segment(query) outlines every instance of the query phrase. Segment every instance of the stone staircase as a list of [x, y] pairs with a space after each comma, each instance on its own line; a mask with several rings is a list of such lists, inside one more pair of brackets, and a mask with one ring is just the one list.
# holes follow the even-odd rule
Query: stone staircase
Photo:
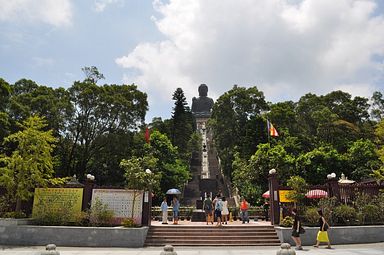
[[151, 226], [148, 232], [145, 244], [145, 246], [162, 246], [166, 245], [181, 246], [279, 246], [280, 242], [273, 226], [262, 226], [245, 224], [247, 225], [225, 225], [221, 227], [216, 227], [215, 225], [187, 226], [176, 225], [158, 226]]

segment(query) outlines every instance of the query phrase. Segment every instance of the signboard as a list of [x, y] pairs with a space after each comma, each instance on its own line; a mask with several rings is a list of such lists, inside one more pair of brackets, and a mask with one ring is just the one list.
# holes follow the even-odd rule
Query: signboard
[[279, 190], [279, 198], [280, 202], [286, 202], [286, 203], [290, 202], [294, 202], [294, 200], [290, 199], [287, 198], [286, 195], [293, 192], [292, 190]]
[[83, 189], [81, 188], [35, 188], [33, 206], [32, 217], [39, 217], [40, 215], [47, 214], [47, 210], [52, 212], [66, 210], [67, 213], [74, 216], [81, 212], [82, 207]]
[[[108, 209], [114, 212], [114, 217], [118, 219], [128, 218], [132, 218], [132, 211], [134, 194], [134, 190], [114, 189], [93, 189], [92, 200], [92, 206], [97, 199], [103, 204], [107, 205]], [[142, 204], [143, 196], [143, 192], [136, 192], [133, 214], [133, 218], [136, 224], [141, 224], [142, 214], [142, 210], [143, 202]]]

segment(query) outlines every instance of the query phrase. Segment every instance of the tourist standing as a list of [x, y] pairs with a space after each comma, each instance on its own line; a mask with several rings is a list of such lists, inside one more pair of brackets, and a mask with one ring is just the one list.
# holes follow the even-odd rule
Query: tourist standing
[[301, 241], [300, 234], [302, 234], [306, 231], [302, 228], [301, 223], [301, 221], [296, 208], [295, 208], [291, 210], [294, 217], [294, 221], [292, 229], [292, 238], [294, 241], [296, 245], [296, 250], [303, 250], [302, 246], [301, 245]]
[[223, 203], [219, 194], [216, 197], [216, 202], [214, 203], [215, 205], [215, 214], [217, 222], [216, 226], [222, 226], [222, 213]]
[[264, 213], [265, 221], [268, 221], [269, 217], [269, 212], [270, 206], [268, 200], [265, 200], [264, 204], [263, 205], [263, 209]]
[[317, 235], [317, 241], [314, 247], [318, 248], [321, 242], [324, 242], [328, 244], [329, 245], [325, 248], [331, 249], [331, 245], [329, 239], [327, 231], [329, 229], [329, 225], [323, 216], [323, 213], [321, 209], [319, 211], [318, 209], [319, 219], [319, 226], [320, 228]]
[[223, 224], [227, 224], [229, 212], [228, 207], [228, 200], [227, 202], [226, 197], [223, 197], [222, 200], [222, 213], [221, 211], [222, 216], [222, 220]]
[[249, 218], [248, 213], [249, 205], [245, 198], [243, 198], [240, 205], [241, 215], [242, 222], [244, 225], [246, 221], [247, 222], [249, 223]]
[[213, 225], [213, 203], [211, 199], [209, 194], [208, 194], [203, 203], [203, 207], [205, 212], [206, 220], [206, 221], [207, 226], [210, 221]]
[[168, 224], [168, 209], [167, 198], [165, 197], [164, 196], [163, 201], [161, 204], [162, 218], [162, 224]]
[[176, 196], [174, 196], [172, 202], [173, 218], [173, 224], [178, 224], [178, 220], [179, 214], [180, 204]]

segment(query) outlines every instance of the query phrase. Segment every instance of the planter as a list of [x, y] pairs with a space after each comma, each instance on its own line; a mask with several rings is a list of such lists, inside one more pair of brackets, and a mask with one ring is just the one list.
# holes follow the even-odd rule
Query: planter
[[5, 218], [0, 218], [0, 226], [10, 226], [23, 225], [27, 225], [31, 224], [32, 220], [27, 218], [23, 219]]
[[46, 245], [50, 243], [53, 243], [59, 246], [97, 247], [129, 247], [134, 248], [139, 247], [143, 247], [146, 237], [148, 231], [148, 227], [134, 228], [112, 227], [81, 227], [59, 226], [44, 226], [22, 225], [10, 225], [6, 226], [0, 226], [0, 245], [20, 245], [24, 246], [37, 245]]
[[[331, 227], [328, 231], [328, 233], [331, 244], [346, 244], [367, 243], [371, 243], [384, 242], [384, 225], [371, 225], [369, 226], [339, 226]], [[319, 227], [304, 227], [306, 231], [304, 235], [300, 235], [303, 245], [312, 245], [316, 243], [316, 239]], [[290, 243], [291, 245], [295, 245], [291, 237], [292, 229], [283, 227], [274, 227], [277, 233], [281, 243]]]

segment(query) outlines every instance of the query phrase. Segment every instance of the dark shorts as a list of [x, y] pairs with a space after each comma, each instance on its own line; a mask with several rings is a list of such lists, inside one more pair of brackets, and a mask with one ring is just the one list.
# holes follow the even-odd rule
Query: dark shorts
[[208, 215], [212, 215], [212, 210], [205, 210], [205, 214]]
[[298, 233], [296, 229], [295, 229], [293, 230], [292, 231], [292, 236], [295, 237], [299, 237], [300, 236], [299, 231]]
[[222, 214], [221, 216], [221, 211], [219, 210], [215, 210], [215, 215], [216, 217], [220, 217], [221, 219]]

